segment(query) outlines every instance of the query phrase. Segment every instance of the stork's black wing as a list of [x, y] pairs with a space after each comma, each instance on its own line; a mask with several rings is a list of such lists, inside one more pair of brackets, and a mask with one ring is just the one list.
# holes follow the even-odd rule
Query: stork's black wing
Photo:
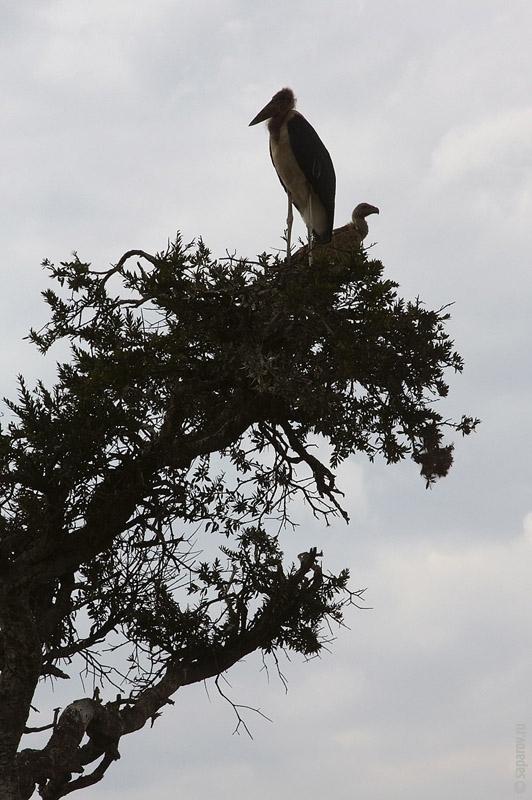
[[328, 216], [329, 222], [329, 233], [327, 237], [322, 237], [322, 243], [330, 242], [334, 221], [336, 178], [332, 160], [328, 151], [315, 130], [303, 116], [297, 112], [287, 121], [287, 129], [291, 147], [298, 164], [318, 196]]

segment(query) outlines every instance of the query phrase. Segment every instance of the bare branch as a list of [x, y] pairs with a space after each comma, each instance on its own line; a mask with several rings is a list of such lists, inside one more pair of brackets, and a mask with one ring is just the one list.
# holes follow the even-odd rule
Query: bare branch
[[221, 678], [226, 680], [224, 675], [218, 675], [215, 680], [215, 684], [218, 691], [222, 698], [228, 702], [232, 707], [237, 719], [237, 724], [233, 734], [239, 734], [241, 726], [245, 731], [251, 740], [253, 737], [251, 732], [241, 713], [241, 710], [247, 710], [259, 715], [271, 723], [273, 721], [268, 717], [259, 709], [247, 705], [236, 703], [230, 699], [226, 693], [225, 694], [220, 685]]

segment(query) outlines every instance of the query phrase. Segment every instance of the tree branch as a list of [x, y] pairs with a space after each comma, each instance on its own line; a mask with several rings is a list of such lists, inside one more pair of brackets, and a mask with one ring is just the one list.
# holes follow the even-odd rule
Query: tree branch
[[[202, 653], [184, 653], [169, 660], [162, 676], [156, 684], [144, 690], [135, 698], [103, 705], [96, 699], [85, 698], [73, 702], [62, 713], [48, 743], [42, 751], [23, 750], [17, 758], [18, 767], [40, 784], [40, 792], [43, 800], [57, 800], [75, 790], [98, 782], [113, 761], [119, 758], [118, 745], [120, 738], [142, 728], [149, 719], [155, 719], [164, 705], [172, 702], [171, 697], [179, 688], [220, 675], [247, 655], [258, 649], [270, 649], [280, 629], [321, 586], [321, 569], [314, 563], [319, 555], [315, 547], [308, 552], [300, 554], [300, 567], [287, 577], [278, 575], [270, 596], [252, 623], [232, 641], [223, 646], [206, 648]], [[102, 762], [91, 774], [72, 780], [72, 773], [83, 773], [84, 767], [103, 756]], [[306, 581], [305, 576], [311, 570], [316, 575], [309, 585]], [[90, 740], [82, 745], [85, 734]]]

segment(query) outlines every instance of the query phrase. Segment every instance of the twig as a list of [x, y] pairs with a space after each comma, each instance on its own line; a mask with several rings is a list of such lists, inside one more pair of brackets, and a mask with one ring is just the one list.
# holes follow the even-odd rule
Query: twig
[[237, 724], [235, 730], [233, 731], [233, 735], [239, 732], [240, 727], [243, 727], [245, 731], [252, 740], [253, 738], [248, 726], [240, 713], [240, 709], [245, 709], [256, 713], [271, 723], [273, 721], [257, 708], [246, 705], [233, 702], [223, 691], [220, 686], [219, 679], [225, 676], [219, 674], [215, 679], [215, 684], [219, 693], [232, 707], [237, 718]]

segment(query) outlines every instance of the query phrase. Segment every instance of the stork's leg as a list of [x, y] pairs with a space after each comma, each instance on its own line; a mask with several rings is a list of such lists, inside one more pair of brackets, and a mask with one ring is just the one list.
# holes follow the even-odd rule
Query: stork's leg
[[287, 250], [287, 264], [290, 264], [291, 256], [291, 233], [293, 221], [293, 206], [291, 198], [291, 194], [287, 193], [288, 201], [287, 226], [287, 234], [286, 238]]

